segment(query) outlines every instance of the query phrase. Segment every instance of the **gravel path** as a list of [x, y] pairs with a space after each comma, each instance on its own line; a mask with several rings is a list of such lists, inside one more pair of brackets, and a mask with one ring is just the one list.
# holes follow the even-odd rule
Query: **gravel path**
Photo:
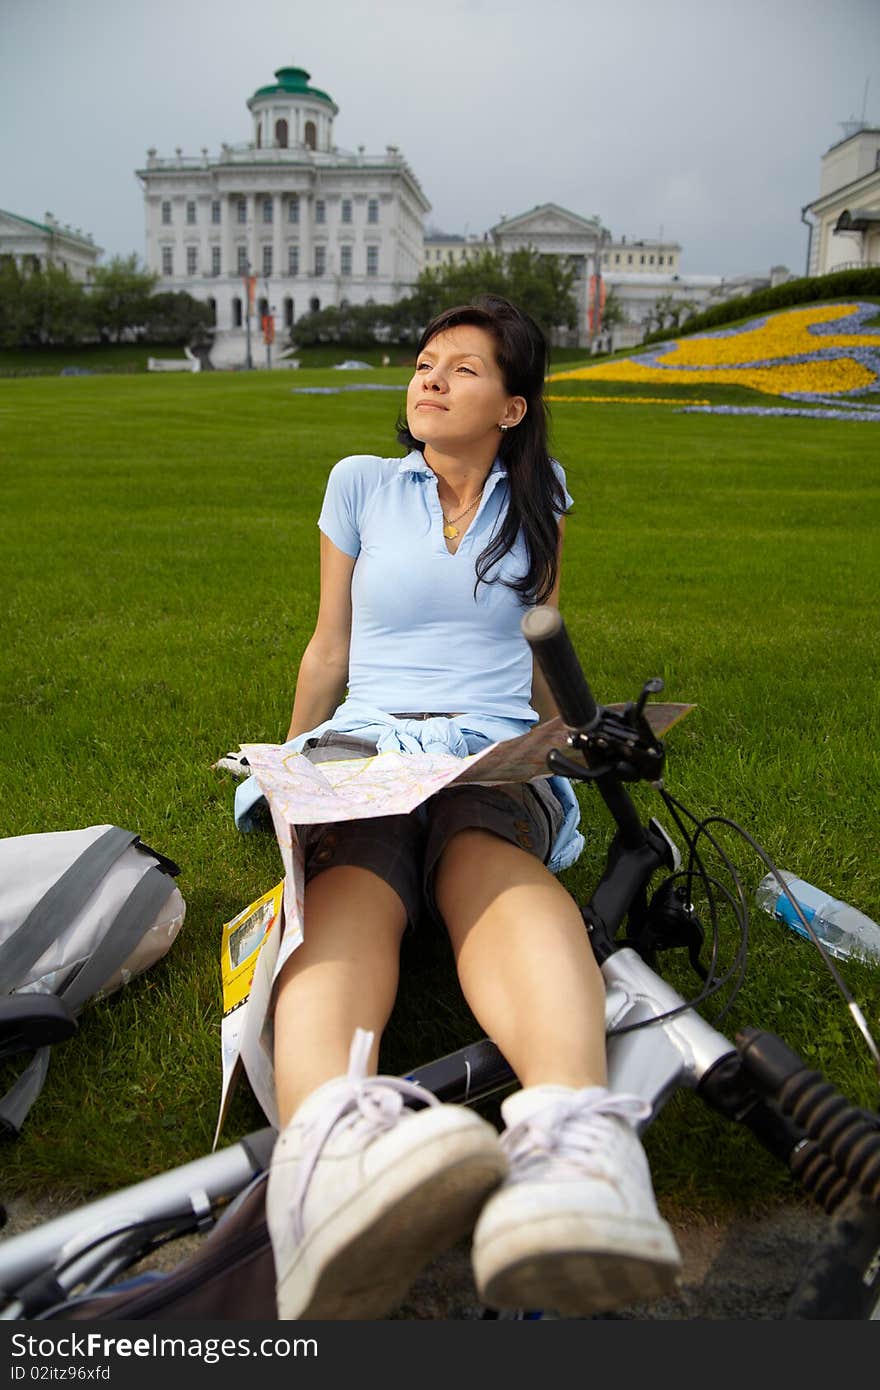
[[[683, 1270], [678, 1292], [649, 1304], [636, 1305], [605, 1317], [630, 1320], [686, 1320], [701, 1319], [778, 1320], [784, 1317], [786, 1304], [812, 1247], [827, 1225], [827, 1218], [817, 1209], [783, 1207], [773, 1214], [718, 1223], [705, 1221], [673, 1226], [683, 1256]], [[473, 1284], [467, 1242], [463, 1242], [429, 1265], [412, 1287], [405, 1301], [388, 1316], [393, 1320], [475, 1320], [484, 1315]], [[0, 1240], [65, 1212], [64, 1204], [33, 1204], [17, 1200], [7, 1204], [8, 1221]], [[191, 1251], [197, 1236], [174, 1243], [151, 1261], [153, 1268], [169, 1268]]]

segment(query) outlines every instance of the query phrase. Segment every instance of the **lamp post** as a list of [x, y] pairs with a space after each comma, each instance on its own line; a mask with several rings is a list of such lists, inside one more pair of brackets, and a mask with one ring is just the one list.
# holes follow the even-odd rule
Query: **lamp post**
[[592, 355], [595, 351], [600, 329], [600, 319], [602, 307], [602, 269], [604, 249], [611, 237], [607, 228], [601, 225], [598, 237], [595, 254], [595, 272], [593, 278], [593, 288], [590, 331], [590, 351]]
[[251, 288], [252, 284], [251, 273], [251, 264], [248, 258], [245, 263], [245, 315], [246, 337], [246, 370], [253, 370], [253, 365], [251, 338]]
[[265, 301], [267, 312], [263, 326], [266, 349], [266, 363], [267, 369], [271, 368], [271, 346], [274, 336], [274, 307], [270, 302], [270, 290], [268, 278], [264, 278]]

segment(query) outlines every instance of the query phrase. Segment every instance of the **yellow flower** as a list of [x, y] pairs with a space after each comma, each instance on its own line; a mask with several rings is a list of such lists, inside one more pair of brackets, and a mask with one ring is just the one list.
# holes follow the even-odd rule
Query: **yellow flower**
[[[616, 381], [650, 384], [673, 383], [689, 386], [701, 384], [739, 385], [773, 395], [795, 393], [838, 394], [871, 387], [877, 384], [877, 371], [846, 353], [857, 347], [880, 347], [880, 334], [815, 334], [808, 332], [812, 325], [836, 321], [859, 311], [859, 304], [827, 305], [778, 313], [762, 324], [721, 337], [699, 336], [676, 341], [653, 360], [650, 353], [551, 374], [549, 382], [569, 380]], [[838, 356], [826, 356], [829, 349], [838, 351]], [[813, 357], [805, 361], [791, 361], [796, 357]]]

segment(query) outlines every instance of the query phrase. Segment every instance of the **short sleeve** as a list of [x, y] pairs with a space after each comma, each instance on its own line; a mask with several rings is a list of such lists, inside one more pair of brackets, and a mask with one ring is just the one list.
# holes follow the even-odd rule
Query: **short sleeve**
[[341, 460], [331, 469], [318, 522], [319, 528], [342, 552], [356, 558], [360, 551], [360, 519], [363, 497], [363, 460], [356, 455]]
[[565, 499], [565, 507], [566, 511], [574, 505], [574, 500], [568, 491], [566, 483], [566, 476], [564, 470], [557, 460], [552, 459], [551, 463], [555, 474], [562, 486]]

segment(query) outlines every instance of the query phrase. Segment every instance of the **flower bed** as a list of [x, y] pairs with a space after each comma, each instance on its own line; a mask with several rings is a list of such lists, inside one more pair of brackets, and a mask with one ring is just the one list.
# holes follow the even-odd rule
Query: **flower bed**
[[[647, 352], [636, 356], [551, 374], [549, 382], [572, 380], [690, 385], [723, 384], [747, 386], [763, 393], [813, 404], [821, 410], [831, 397], [836, 405], [843, 396], [860, 398], [877, 390], [880, 383], [880, 330], [865, 327], [865, 321], [878, 315], [878, 306], [870, 303], [851, 303], [790, 310], [750, 322], [733, 329], [666, 342]], [[876, 418], [870, 410], [864, 412], [846, 411], [846, 418]], [[709, 407], [731, 413], [731, 407]], [[690, 409], [707, 407], [693, 403]]]

